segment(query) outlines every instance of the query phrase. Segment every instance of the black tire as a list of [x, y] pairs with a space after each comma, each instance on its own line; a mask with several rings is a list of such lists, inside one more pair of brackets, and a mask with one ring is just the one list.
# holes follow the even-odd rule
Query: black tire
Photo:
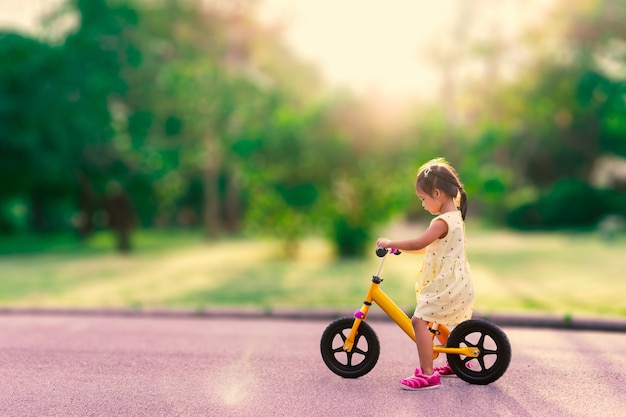
[[362, 321], [359, 326], [358, 331], [353, 348], [351, 352], [345, 352], [342, 347], [353, 326], [354, 318], [350, 317], [345, 317], [336, 320], [327, 326], [321, 338], [320, 347], [322, 358], [329, 369], [336, 374], [345, 378], [357, 378], [366, 374], [372, 370], [376, 364], [380, 353], [380, 345], [377, 336], [371, 327], [366, 323]]
[[501, 329], [491, 322], [484, 320], [469, 320], [460, 324], [451, 332], [446, 346], [455, 348], [468, 346], [477, 347], [480, 351], [479, 356], [475, 358], [459, 355], [448, 354], [447, 359], [450, 366], [457, 376], [468, 383], [482, 385], [490, 384], [498, 379], [506, 372], [511, 360], [511, 347], [507, 336]]

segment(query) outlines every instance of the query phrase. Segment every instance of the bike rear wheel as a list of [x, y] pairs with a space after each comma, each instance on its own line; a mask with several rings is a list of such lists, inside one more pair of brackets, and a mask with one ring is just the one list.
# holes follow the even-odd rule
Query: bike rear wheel
[[447, 359], [450, 366], [459, 378], [469, 383], [483, 385], [489, 384], [497, 380], [507, 371], [511, 358], [511, 347], [507, 336], [501, 329], [491, 322], [482, 320], [469, 320], [460, 324], [451, 332], [446, 346], [455, 348], [462, 347], [475, 347], [479, 349], [480, 353], [478, 357], [472, 357], [448, 354]]
[[347, 352], [343, 350], [343, 345], [351, 330], [355, 319], [351, 317], [345, 317], [336, 320], [328, 325], [323, 333], [320, 344], [321, 355], [325, 363], [330, 370], [336, 374], [345, 378], [357, 378], [366, 374], [372, 370], [376, 364], [380, 353], [380, 345], [377, 336], [371, 327], [363, 321], [359, 325], [353, 348], [351, 352]]

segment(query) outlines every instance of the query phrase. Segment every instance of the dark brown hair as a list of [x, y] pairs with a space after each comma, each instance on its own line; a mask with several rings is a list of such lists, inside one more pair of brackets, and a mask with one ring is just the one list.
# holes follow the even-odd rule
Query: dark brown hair
[[455, 169], [443, 158], [435, 158], [422, 165], [418, 172], [416, 183], [416, 187], [433, 197], [434, 190], [438, 189], [457, 201], [458, 198], [462, 218], [465, 219], [467, 208], [467, 195]]

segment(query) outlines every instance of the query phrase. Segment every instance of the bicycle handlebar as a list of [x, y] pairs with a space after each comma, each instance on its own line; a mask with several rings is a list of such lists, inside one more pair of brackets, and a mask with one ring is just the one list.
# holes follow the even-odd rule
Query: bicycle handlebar
[[386, 256], [388, 252], [393, 254], [396, 255], [400, 255], [401, 251], [395, 248], [386, 248], [382, 246], [378, 246], [376, 250], [376, 254], [378, 257], [382, 257]]

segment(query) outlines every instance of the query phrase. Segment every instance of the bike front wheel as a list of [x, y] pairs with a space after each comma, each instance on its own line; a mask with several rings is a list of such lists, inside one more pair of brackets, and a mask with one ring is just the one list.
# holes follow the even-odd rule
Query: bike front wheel
[[507, 336], [501, 329], [491, 322], [484, 320], [469, 320], [460, 324], [451, 332], [446, 346], [454, 348], [463, 347], [475, 347], [479, 349], [480, 353], [478, 357], [448, 354], [447, 359], [450, 366], [459, 378], [471, 384], [485, 385], [493, 382], [500, 378], [508, 368], [511, 358], [511, 347]]
[[345, 317], [336, 320], [327, 326], [321, 338], [320, 347], [322, 358], [329, 369], [336, 374], [345, 378], [357, 378], [366, 374], [372, 370], [376, 364], [380, 353], [380, 345], [377, 336], [371, 327], [366, 323], [362, 321], [359, 325], [358, 332], [351, 352], [344, 351], [343, 346], [352, 328], [355, 319], [351, 317]]

